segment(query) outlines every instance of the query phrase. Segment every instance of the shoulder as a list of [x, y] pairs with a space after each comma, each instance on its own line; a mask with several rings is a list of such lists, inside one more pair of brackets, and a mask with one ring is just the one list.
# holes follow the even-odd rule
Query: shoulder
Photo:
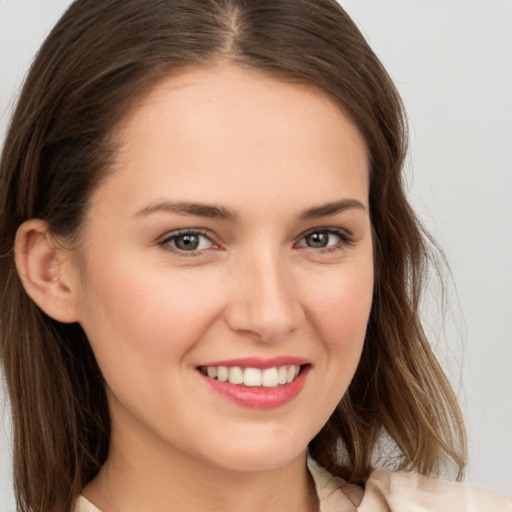
[[[373, 471], [364, 488], [352, 485], [339, 478], [333, 476], [309, 458], [308, 466], [315, 484], [320, 503], [320, 512], [454, 512], [512, 512], [512, 501], [494, 492], [469, 485], [451, 482], [407, 472], [395, 472], [380, 468]], [[79, 497], [75, 505], [74, 512], [102, 512], [83, 497]]]
[[74, 507], [73, 512], [101, 512], [100, 510], [93, 505], [87, 500], [84, 497], [80, 496], [75, 503]]
[[308, 465], [316, 486], [320, 502], [320, 512], [484, 512], [512, 512], [512, 501], [494, 492], [465, 484], [451, 482], [407, 472], [395, 472], [380, 468], [373, 471], [364, 488], [349, 484], [341, 479], [332, 476], [310, 459]]
[[455, 510], [459, 512], [512, 512], [512, 501], [497, 493], [470, 485], [452, 482], [407, 472], [394, 472], [384, 469], [376, 469], [372, 473], [365, 487], [365, 493], [359, 508], [359, 512], [368, 512], [381, 509], [376, 508], [380, 503], [388, 507], [381, 510], [391, 510], [395, 512], [414, 512], [418, 511], [447, 512]]

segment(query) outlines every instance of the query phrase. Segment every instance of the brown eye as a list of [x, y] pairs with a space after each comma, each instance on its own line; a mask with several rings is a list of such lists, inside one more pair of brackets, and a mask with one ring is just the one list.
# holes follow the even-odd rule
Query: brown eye
[[165, 237], [159, 244], [163, 247], [169, 249], [173, 249], [182, 252], [192, 252], [212, 248], [214, 244], [209, 238], [208, 236], [200, 232], [194, 231], [185, 231], [183, 232], [174, 232]]
[[180, 235], [174, 239], [174, 244], [176, 248], [181, 250], [188, 251], [196, 250], [199, 246], [200, 242], [200, 237], [195, 234], [188, 234], [184, 235]]
[[327, 232], [314, 232], [305, 236], [304, 240], [307, 246], [313, 248], [324, 248], [328, 246], [332, 234]]
[[306, 233], [298, 243], [298, 247], [304, 247], [312, 249], [325, 250], [330, 250], [343, 249], [352, 244], [354, 239], [344, 230], [333, 228], [317, 228]]

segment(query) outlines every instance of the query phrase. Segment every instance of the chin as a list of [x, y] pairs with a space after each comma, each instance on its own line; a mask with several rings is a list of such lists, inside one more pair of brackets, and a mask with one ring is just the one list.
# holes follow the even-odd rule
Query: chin
[[271, 439], [268, 443], [258, 442], [248, 442], [248, 439], [241, 441], [229, 441], [228, 445], [218, 449], [213, 457], [209, 457], [211, 463], [216, 466], [228, 471], [248, 472], [267, 471], [276, 470], [294, 462], [298, 459], [306, 456], [307, 442], [293, 443], [289, 437], [285, 440], [282, 436]]

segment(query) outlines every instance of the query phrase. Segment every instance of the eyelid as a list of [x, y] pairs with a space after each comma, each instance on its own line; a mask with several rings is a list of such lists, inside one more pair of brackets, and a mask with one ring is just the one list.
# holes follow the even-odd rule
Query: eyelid
[[[347, 247], [353, 245], [355, 241], [354, 236], [347, 230], [342, 228], [329, 226], [320, 226], [308, 230], [302, 233], [298, 238], [295, 246], [303, 247], [309, 250], [317, 252], [328, 252], [334, 250], [342, 250]], [[320, 248], [310, 247], [304, 244], [300, 244], [307, 236], [314, 233], [325, 233], [335, 235], [341, 238], [340, 243]]]
[[[187, 257], [199, 256], [209, 250], [221, 248], [220, 244], [214, 238], [209, 230], [202, 228], [182, 228], [167, 232], [156, 240], [157, 245], [166, 251], [173, 252], [180, 256]], [[294, 247], [299, 247], [317, 253], [327, 252], [339, 250], [342, 250], [354, 244], [355, 240], [352, 234], [347, 230], [342, 228], [329, 226], [321, 226], [307, 230], [300, 235], [294, 245]], [[196, 235], [205, 237], [210, 241], [211, 247], [200, 249], [195, 249], [188, 251], [171, 246], [170, 241], [180, 236], [186, 235]], [[310, 247], [301, 243], [307, 236], [315, 233], [326, 233], [336, 236], [340, 239], [338, 243], [321, 248]]]
[[[188, 257], [201, 255], [206, 251], [213, 249], [220, 249], [220, 244], [215, 240], [210, 231], [202, 228], [183, 228], [167, 232], [156, 240], [157, 245], [166, 251], [173, 252], [181, 256]], [[197, 249], [189, 251], [181, 250], [177, 247], [173, 247], [169, 242], [180, 236], [184, 236], [186, 235], [196, 235], [206, 237], [210, 242], [212, 247], [201, 249]]]

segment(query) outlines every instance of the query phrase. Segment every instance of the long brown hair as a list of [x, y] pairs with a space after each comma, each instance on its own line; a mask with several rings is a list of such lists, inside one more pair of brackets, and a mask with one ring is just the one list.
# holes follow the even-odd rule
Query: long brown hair
[[110, 0], [106, 1], [76, 0], [43, 43], [26, 80], [3, 149], [0, 181], [0, 273], [3, 281], [0, 293], [1, 352], [12, 411], [14, 431], [14, 482], [19, 511], [69, 510], [83, 486], [95, 476], [108, 455], [109, 415], [102, 376], [82, 329], [76, 324], [62, 324], [45, 315], [26, 295], [14, 265], [13, 246], [16, 230], [26, 219], [41, 218], [48, 223], [51, 233], [78, 240], [91, 193], [107, 173], [115, 151], [111, 137], [132, 103], [161, 77], [178, 72], [184, 66], [228, 62], [313, 85], [325, 91], [355, 123], [366, 141], [371, 164], [370, 207], [375, 243], [376, 276], [374, 298], [361, 362], [347, 393], [323, 429], [310, 443], [310, 454], [332, 472], [354, 482], [365, 482], [384, 437], [394, 442], [395, 452], [379, 462], [432, 475], [451, 459], [462, 473], [465, 462], [465, 433], [456, 398], [426, 338], [419, 318], [419, 302], [430, 259], [430, 242], [404, 195], [402, 169], [408, 140], [402, 104], [393, 83], [351, 19], [334, 0]]

